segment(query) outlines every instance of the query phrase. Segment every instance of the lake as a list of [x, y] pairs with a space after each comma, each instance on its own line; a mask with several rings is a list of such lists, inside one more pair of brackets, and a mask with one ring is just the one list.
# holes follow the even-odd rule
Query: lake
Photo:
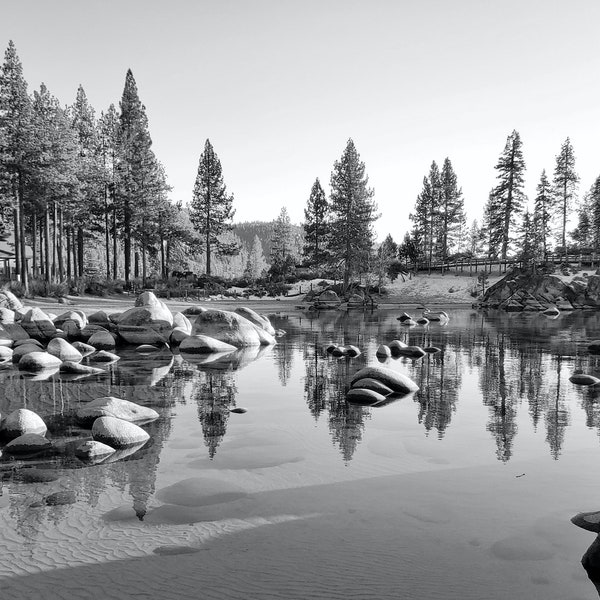
[[[576, 369], [600, 377], [600, 357], [588, 354], [587, 343], [600, 337], [600, 313], [578, 311], [551, 319], [539, 314], [485, 312], [452, 308], [449, 323], [404, 328], [396, 318], [400, 311], [283, 313], [270, 317], [275, 327], [287, 330], [276, 346], [210, 357], [184, 357], [167, 349], [144, 356], [127, 347], [104, 374], [79, 379], [56, 375], [46, 379], [26, 377], [10, 366], [1, 371], [0, 413], [27, 406], [44, 417], [57, 450], [54, 456], [19, 460], [1, 457], [0, 574], [4, 598], [14, 598], [375, 599], [590, 599], [599, 596], [579, 561], [596, 536], [573, 525], [569, 519], [578, 512], [600, 510], [600, 389], [573, 385], [568, 379]], [[90, 435], [71, 416], [86, 401], [109, 394], [157, 409], [161, 418], [144, 426], [152, 438], [144, 447], [124, 450], [96, 465], [75, 458], [72, 448]], [[363, 366], [381, 364], [412, 377], [421, 390], [378, 407], [349, 404], [344, 397], [353, 374]], [[394, 340], [442, 350], [418, 360], [375, 358], [378, 345]], [[329, 341], [357, 345], [363, 352], [358, 358], [334, 358], [324, 350]]]

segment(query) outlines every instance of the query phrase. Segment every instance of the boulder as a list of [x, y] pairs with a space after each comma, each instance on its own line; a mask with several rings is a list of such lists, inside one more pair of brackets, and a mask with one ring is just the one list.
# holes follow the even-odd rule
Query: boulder
[[[233, 312], [221, 310], [212, 309], [201, 313], [197, 316], [193, 324], [192, 335], [206, 335], [231, 345], [241, 348], [241, 347], [262, 345], [263, 340], [256, 326], [245, 318], [240, 315]], [[264, 331], [263, 335], [268, 335]]]
[[21, 340], [15, 340], [13, 343], [13, 348], [15, 349], [21, 346], [35, 346], [39, 349], [44, 349], [44, 345], [39, 341], [32, 338], [29, 338]]
[[79, 311], [67, 311], [57, 316], [53, 321], [55, 326], [64, 330], [64, 324], [69, 321], [73, 322], [77, 325], [79, 330], [83, 329], [87, 324], [87, 318], [83, 312]]
[[189, 335], [191, 334], [192, 330], [192, 324], [188, 317], [181, 312], [178, 312], [173, 315], [173, 327], [178, 328], [184, 331]]
[[410, 320], [413, 320], [412, 317], [405, 312], [404, 312], [396, 319], [399, 320], [402, 324], [402, 322]]
[[12, 310], [5, 307], [0, 307], [0, 323], [14, 323], [15, 321], [15, 312]]
[[208, 310], [204, 307], [199, 305], [194, 305], [185, 309], [182, 314], [183, 314], [188, 317], [192, 316], [193, 317], [194, 317]]
[[135, 352], [142, 354], [150, 354], [156, 352], [160, 349], [158, 346], [151, 344], [141, 344], [135, 348]]
[[111, 351], [115, 349], [116, 345], [116, 341], [113, 335], [107, 330], [103, 328], [97, 330], [88, 338], [87, 343], [90, 346], [98, 350], [104, 350]]
[[403, 393], [409, 393], [419, 391], [418, 385], [407, 376], [385, 367], [378, 366], [364, 367], [356, 373], [353, 378], [351, 384], [361, 379], [368, 378], [372, 378], [382, 382], [394, 392]]
[[406, 348], [407, 344], [399, 340], [392, 340], [388, 345], [390, 349], [392, 356], [396, 357], [401, 355], [401, 353], [402, 349]]
[[104, 362], [106, 363], [118, 361], [121, 358], [115, 354], [105, 350], [99, 350], [94, 354], [89, 356], [89, 360], [95, 362]]
[[190, 336], [190, 333], [183, 329], [179, 327], [175, 327], [171, 333], [171, 335], [169, 339], [169, 343], [174, 346], [179, 346], [186, 338]]
[[268, 318], [261, 315], [249, 308], [245, 307], [239, 307], [234, 311], [248, 320], [256, 326], [270, 334], [271, 336], [275, 336], [275, 330], [271, 324]]
[[79, 351], [82, 355], [84, 357], [88, 356], [96, 352], [96, 348], [93, 346], [80, 341], [76, 341], [72, 343], [73, 347]]
[[388, 345], [381, 344], [378, 348], [376, 352], [376, 356], [379, 358], [384, 358], [391, 357], [391, 350]]
[[434, 354], [440, 352], [441, 350], [440, 348], [432, 346], [429, 346], [429, 347], [422, 348], [424, 352], [430, 354]]
[[145, 291], [140, 294], [136, 298], [134, 306], [136, 307], [149, 306], [153, 306], [157, 307], [166, 308], [165, 303], [158, 299], [154, 293], [150, 291]]
[[2, 290], [0, 293], [0, 307], [4, 307], [14, 311], [18, 310], [23, 308], [23, 304], [11, 291], [7, 290]]
[[407, 319], [400, 321], [400, 324], [403, 326], [411, 327], [412, 326], [416, 326], [417, 324], [418, 323], [414, 320], [410, 318], [408, 319]]
[[42, 452], [49, 450], [52, 446], [51, 442], [43, 436], [35, 433], [27, 433], [17, 437], [4, 446], [3, 452], [9, 454], [30, 454]]
[[371, 390], [385, 396], [393, 392], [393, 390], [381, 381], [377, 379], [371, 378], [364, 378], [357, 380], [352, 383], [352, 388], [358, 388]]
[[180, 352], [184, 353], [205, 354], [223, 352], [234, 352], [237, 348], [232, 345], [206, 335], [196, 334], [198, 335], [189, 335], [180, 343]]
[[351, 388], [346, 394], [346, 400], [351, 403], [366, 404], [374, 404], [385, 400], [385, 396], [373, 390], [364, 388]]
[[587, 386], [594, 385], [600, 383], [600, 379], [591, 375], [582, 373], [574, 373], [569, 379], [570, 382], [577, 385], [583, 385]]
[[359, 348], [353, 345], [348, 345], [346, 348], [347, 352], [347, 355], [351, 357], [355, 357], [360, 356], [361, 352]]
[[108, 315], [105, 311], [100, 310], [90, 314], [87, 319], [90, 324], [99, 325], [108, 329], [110, 322]]
[[426, 325], [430, 322], [428, 318], [424, 317], [419, 317], [421, 318], [416, 319], [416, 323], [420, 325]]
[[48, 353], [54, 355], [62, 361], [80, 362], [83, 358], [83, 355], [74, 347], [70, 343], [63, 339], [55, 338], [48, 343], [46, 350]]
[[347, 355], [347, 348], [341, 345], [337, 345], [331, 350], [331, 354], [336, 357], [341, 357]]
[[38, 352], [42, 349], [38, 346], [33, 344], [22, 344], [17, 347], [13, 348], [12, 362], [16, 364], [19, 363], [23, 356], [32, 352]]
[[78, 445], [75, 449], [75, 456], [84, 460], [92, 460], [108, 456], [114, 453], [115, 449], [101, 442], [93, 440], [87, 440]]
[[45, 342], [55, 337], [57, 332], [56, 327], [49, 316], [40, 309], [36, 307], [29, 310], [24, 316], [20, 323], [23, 329], [27, 332], [29, 336], [40, 341]]
[[407, 346], [403, 348], [396, 348], [395, 352], [397, 356], [402, 356], [411, 358], [415, 359], [423, 357], [426, 354], [422, 348], [417, 346]]
[[57, 368], [61, 365], [62, 361], [61, 359], [45, 351], [38, 351], [29, 352], [22, 356], [18, 362], [19, 370], [35, 372]]
[[95, 441], [99, 441], [117, 449], [123, 448], [147, 441], [150, 437], [148, 433], [140, 427], [130, 422], [111, 416], [102, 416], [95, 420], [92, 427], [92, 436]]
[[123, 313], [117, 325], [118, 333], [127, 343], [139, 345], [140, 344], [146, 344], [167, 343], [173, 328], [173, 317], [169, 309], [161, 302], [157, 300], [157, 304], [137, 306]]
[[0, 325], [0, 339], [13, 341], [29, 339], [30, 337], [28, 333], [17, 323], [4, 323]]
[[128, 422], [143, 422], [157, 419], [159, 415], [156, 411], [150, 408], [142, 406], [132, 402], [114, 397], [100, 397], [86, 404], [77, 410], [76, 416], [79, 422], [86, 424], [90, 424], [97, 418], [105, 416], [115, 417]]
[[5, 362], [12, 361], [13, 349], [9, 347], [5, 346], [0, 346], [0, 362]]
[[15, 438], [29, 433], [33, 434], [44, 435], [47, 430], [47, 426], [41, 417], [36, 413], [28, 409], [23, 408], [12, 411], [4, 420], [0, 428], [1, 435], [6, 438]]
[[101, 369], [87, 365], [83, 365], [77, 362], [65, 361], [60, 365], [59, 371], [64, 374], [81, 375], [89, 375], [103, 373], [105, 372]]

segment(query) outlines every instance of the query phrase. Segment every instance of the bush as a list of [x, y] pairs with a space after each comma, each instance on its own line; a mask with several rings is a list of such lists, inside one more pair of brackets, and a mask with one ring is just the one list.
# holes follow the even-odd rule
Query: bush
[[[69, 292], [69, 286], [67, 282], [58, 283], [48, 282], [40, 278], [32, 278], [29, 283], [29, 292], [30, 296], [57, 297], [55, 298], [66, 296]], [[19, 285], [23, 286], [19, 283]]]

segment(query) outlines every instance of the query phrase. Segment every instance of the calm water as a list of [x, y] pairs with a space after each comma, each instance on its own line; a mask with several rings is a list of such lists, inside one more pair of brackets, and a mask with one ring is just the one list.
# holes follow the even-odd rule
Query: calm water
[[[272, 324], [288, 332], [275, 347], [201, 359], [164, 352], [143, 357], [130, 350], [103, 375], [74, 380], [25, 378], [10, 367], [1, 372], [0, 413], [27, 406], [44, 417], [58, 452], [52, 457], [24, 462], [3, 457], [0, 505], [0, 575], [5, 597], [84, 598], [512, 598], [577, 599], [598, 597], [579, 560], [595, 536], [569, 523], [575, 512], [600, 510], [600, 389], [577, 387], [568, 381], [575, 368], [600, 377], [600, 358], [587, 354], [587, 342], [600, 338], [600, 314], [579, 312], [552, 319], [532, 314], [487, 313], [457, 308], [446, 325], [405, 328], [396, 320], [397, 312], [273, 315]], [[70, 415], [84, 402], [109, 394], [156, 408], [162, 418], [146, 426], [152, 440], [142, 448], [87, 466], [73, 456], [73, 447], [90, 432], [76, 426]], [[443, 350], [419, 360], [389, 359], [385, 365], [410, 376], [421, 386], [419, 392], [378, 408], [347, 404], [344, 397], [353, 373], [367, 364], [377, 364], [376, 347], [393, 339]], [[323, 350], [329, 340], [358, 346], [364, 354], [357, 358], [332, 358]], [[230, 412], [234, 406], [248, 409], [242, 415]]]

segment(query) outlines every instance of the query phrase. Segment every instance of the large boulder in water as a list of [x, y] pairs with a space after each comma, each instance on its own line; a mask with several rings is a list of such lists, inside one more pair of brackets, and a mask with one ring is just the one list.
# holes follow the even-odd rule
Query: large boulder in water
[[367, 378], [372, 378], [380, 381], [395, 392], [406, 394], [420, 390], [417, 384], [405, 375], [388, 368], [375, 366], [370, 367], [366, 367], [358, 371], [354, 376], [351, 383], [352, 385], [359, 380]]
[[270, 321], [267, 317], [259, 314], [255, 311], [247, 307], [240, 307], [236, 308], [235, 312], [239, 314], [251, 322], [256, 326], [270, 334], [270, 335], [275, 336], [275, 330]]
[[55, 337], [56, 337], [57, 331], [56, 327], [49, 316], [40, 309], [36, 307], [29, 310], [24, 316], [20, 322], [21, 327], [29, 334], [29, 336], [40, 341], [45, 342]]
[[31, 454], [48, 451], [52, 447], [52, 443], [42, 435], [34, 433], [27, 433], [17, 437], [11, 441], [3, 448], [3, 452], [10, 454]]
[[55, 338], [48, 343], [46, 350], [49, 354], [54, 355], [62, 361], [66, 361], [79, 362], [83, 359], [83, 355], [78, 350], [65, 340], [60, 338]]
[[45, 434], [47, 430], [47, 426], [41, 417], [36, 413], [28, 409], [21, 408], [13, 411], [5, 418], [0, 429], [2, 436], [6, 438], [15, 438], [22, 435], [30, 433], [41, 435]]
[[127, 342], [135, 345], [148, 344], [167, 343], [173, 328], [173, 317], [171, 312], [165, 304], [156, 299], [156, 303], [139, 306], [130, 309], [122, 314], [117, 325], [119, 335]]
[[104, 443], [116, 449], [123, 448], [140, 443], [146, 442], [150, 437], [148, 433], [140, 427], [130, 422], [111, 416], [104, 416], [96, 419], [93, 424], [92, 429], [92, 436], [94, 440]]
[[192, 335], [205, 335], [239, 348], [251, 346], [256, 346], [275, 343], [275, 339], [263, 330], [260, 334], [257, 327], [247, 319], [233, 312], [221, 310], [207, 310], [197, 316], [193, 324]]
[[18, 364], [19, 370], [35, 372], [48, 370], [49, 369], [58, 369], [62, 363], [61, 359], [45, 351], [34, 351], [26, 354], [19, 360]]
[[206, 335], [189, 335], [180, 343], [180, 352], [184, 354], [186, 353], [197, 354], [205, 354], [227, 352], [232, 352], [237, 349], [235, 346]]
[[102, 350], [113, 351], [116, 346], [116, 342], [115, 338], [112, 333], [102, 327], [101, 329], [99, 329], [89, 337], [87, 341], [88, 345], [98, 350]]
[[157, 419], [159, 415], [156, 411], [148, 407], [141, 406], [133, 402], [114, 397], [102, 397], [94, 400], [81, 407], [76, 414], [78, 421], [91, 424], [97, 418], [105, 416], [115, 417], [130, 422], [143, 422]]

